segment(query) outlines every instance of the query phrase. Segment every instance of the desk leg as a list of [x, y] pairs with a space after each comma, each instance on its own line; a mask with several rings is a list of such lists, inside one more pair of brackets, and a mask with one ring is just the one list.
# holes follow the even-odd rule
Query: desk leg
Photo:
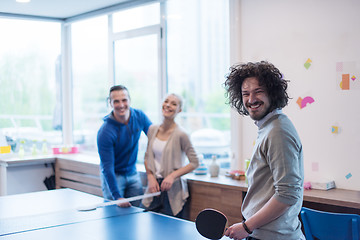
[[7, 164], [0, 164], [0, 196], [4, 196], [7, 195]]

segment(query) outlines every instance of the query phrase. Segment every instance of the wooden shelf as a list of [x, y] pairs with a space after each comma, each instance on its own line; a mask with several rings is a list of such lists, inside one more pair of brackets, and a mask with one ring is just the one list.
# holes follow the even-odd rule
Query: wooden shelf
[[[2, 175], [5, 179], [6, 168], [9, 167], [23, 166], [41, 163], [48, 163], [56, 161], [56, 188], [71, 188], [93, 194], [98, 196], [102, 196], [99, 165], [100, 160], [97, 154], [90, 155], [86, 154], [64, 154], [62, 155], [34, 156], [28, 156], [22, 159], [15, 157], [5, 159], [1, 159]], [[247, 190], [247, 185], [244, 181], [234, 180], [226, 176], [212, 177], [208, 175], [196, 175], [191, 173], [185, 176], [188, 180], [191, 199], [190, 204], [190, 219], [194, 220], [198, 212], [207, 207], [215, 208], [220, 210], [229, 215], [229, 222], [238, 221], [241, 217], [240, 207]], [[329, 190], [304, 190], [304, 206], [308, 206], [320, 210], [360, 214], [360, 191], [347, 190], [343, 189], [333, 189]], [[138, 170], [144, 173], [144, 166], [139, 164]], [[146, 185], [146, 181], [142, 184]], [[236, 201], [230, 199], [235, 199]]]
[[[186, 175], [188, 182], [190, 195], [189, 210], [189, 220], [194, 221], [199, 211], [205, 208], [215, 208], [223, 212], [228, 216], [230, 224], [241, 221], [241, 205], [247, 191], [247, 185], [245, 181], [235, 180], [225, 176], [211, 177], [208, 175], [196, 175], [192, 173]], [[102, 196], [99, 165], [100, 161], [98, 155], [74, 154], [62, 155], [55, 156], [56, 160], [56, 184], [57, 188], [71, 188], [100, 196]], [[347, 190], [343, 189], [333, 189], [329, 190], [304, 190], [304, 205], [315, 209], [333, 212], [340, 212], [360, 214], [360, 191]], [[138, 170], [144, 173], [144, 166], [139, 164]], [[146, 181], [142, 184], [146, 185]]]
[[73, 156], [62, 156], [56, 159], [55, 170], [56, 188], [70, 188], [99, 196], [104, 196], [102, 194], [100, 176], [99, 162], [98, 158], [91, 156], [84, 156], [84, 155], [80, 158], [78, 154], [75, 159]]

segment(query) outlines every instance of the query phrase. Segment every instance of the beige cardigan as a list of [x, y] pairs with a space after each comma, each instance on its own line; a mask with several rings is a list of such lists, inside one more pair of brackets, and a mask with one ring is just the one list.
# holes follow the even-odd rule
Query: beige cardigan
[[[172, 172], [182, 167], [187, 165], [185, 154], [191, 165], [192, 164], [195, 168], [199, 165], [199, 160], [192, 144], [187, 134], [180, 126], [176, 125], [175, 129], [168, 139], [163, 151], [161, 163], [161, 168], [160, 172], [163, 177], [167, 176]], [[181, 211], [189, 195], [186, 180], [181, 177], [175, 180], [171, 188], [168, 192], [169, 201], [173, 214], [176, 215]], [[148, 141], [147, 150], [145, 154], [145, 159], [148, 169], [155, 174], [155, 163], [154, 154], [152, 148], [155, 138], [159, 128], [159, 125], [151, 125], [148, 131]], [[153, 199], [151, 198], [145, 198], [142, 202], [145, 207], [149, 207]], [[148, 193], [148, 189], [146, 189], [146, 193]]]

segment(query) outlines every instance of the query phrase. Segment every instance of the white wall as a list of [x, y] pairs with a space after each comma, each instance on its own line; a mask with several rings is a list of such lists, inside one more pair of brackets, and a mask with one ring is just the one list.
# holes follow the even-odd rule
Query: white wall
[[[298, 131], [302, 141], [304, 150], [305, 176], [305, 181], [315, 181], [325, 179], [334, 180], [338, 188], [360, 190], [360, 53], [360, 0], [305, 0], [301, 1], [289, 0], [242, 0], [240, 11], [240, 43], [241, 58], [243, 62], [267, 60], [275, 64], [289, 81], [289, 94], [292, 99], [284, 111], [293, 122]], [[242, 157], [251, 158], [253, 144], [257, 134], [257, 129], [249, 117], [244, 117], [242, 125]], [[350, 61], [354, 66], [349, 66], [350, 70], [343, 69], [358, 78], [354, 81], [350, 80], [350, 90], [341, 90], [337, 77], [336, 62], [344, 62], [345, 67]], [[316, 101], [301, 109], [296, 102], [299, 97], [303, 98], [309, 95]], [[333, 124], [340, 127], [340, 132], [334, 135], [331, 130]], [[308, 70], [303, 66], [309, 57], [312, 61], [311, 65]]]

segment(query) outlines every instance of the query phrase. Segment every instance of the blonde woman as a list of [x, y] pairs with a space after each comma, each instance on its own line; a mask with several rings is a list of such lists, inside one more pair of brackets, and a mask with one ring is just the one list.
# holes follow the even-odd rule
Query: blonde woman
[[184, 217], [184, 213], [183, 209], [189, 195], [186, 180], [181, 177], [194, 170], [199, 164], [198, 158], [193, 146], [187, 133], [175, 122], [175, 118], [182, 110], [182, 98], [175, 94], [169, 94], [163, 102], [162, 107], [163, 122], [159, 125], [151, 125], [148, 131], [148, 144], [145, 156], [145, 165], [148, 183], [146, 192], [149, 193], [160, 191], [163, 193], [158, 197], [144, 199], [142, 203], [149, 210], [160, 212], [171, 216]]

